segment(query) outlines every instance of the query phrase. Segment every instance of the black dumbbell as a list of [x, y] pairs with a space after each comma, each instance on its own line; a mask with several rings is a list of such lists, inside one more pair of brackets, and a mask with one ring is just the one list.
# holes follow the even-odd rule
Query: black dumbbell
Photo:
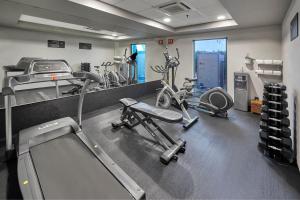
[[280, 154], [282, 157], [291, 162], [293, 159], [293, 151], [290, 149], [284, 147], [280, 148], [270, 145], [266, 142], [265, 141], [261, 141], [260, 143], [259, 141], [259, 147], [260, 147], [268, 151], [271, 151], [276, 154]]
[[271, 92], [278, 93], [282, 91], [286, 91], [286, 87], [285, 85], [277, 84], [265, 84], [264, 87], [268, 92]]
[[269, 100], [273, 100], [277, 101], [286, 99], [288, 97], [287, 93], [286, 93], [283, 91], [276, 93], [269, 93], [271, 92], [264, 91], [263, 94], [263, 96], [267, 98]]
[[262, 140], [269, 140], [274, 141], [275, 144], [279, 144], [288, 148], [292, 148], [292, 142], [291, 138], [280, 137], [276, 137], [272, 135], [271, 135], [266, 132], [262, 130], [261, 129], [259, 133]]
[[279, 119], [270, 117], [271, 116], [266, 113], [262, 113], [261, 115], [261, 119], [264, 121], [270, 122], [270, 123], [275, 125], [276, 126], [284, 126], [289, 127], [290, 125], [290, 120], [287, 118], [286, 117], [284, 118]]
[[288, 138], [291, 136], [291, 132], [288, 131], [288, 130], [284, 132], [282, 132], [280, 131], [267, 128], [262, 128], [258, 131], [260, 132], [263, 131], [267, 133], [268, 134], [272, 135], [276, 137], [281, 137], [279, 138], [283, 137]]
[[267, 105], [263, 105], [262, 108], [262, 112], [264, 112], [270, 114], [270, 116], [274, 117], [275, 118], [281, 118], [288, 117], [289, 115], [289, 111], [287, 109], [279, 110], [269, 108]]
[[270, 109], [281, 110], [285, 109], [289, 106], [288, 105], [287, 101], [283, 100], [284, 101], [269, 101], [267, 98], [263, 98], [263, 105], [267, 105]]
[[261, 121], [260, 124], [260, 128], [266, 132], [271, 133], [273, 134], [271, 135], [275, 135], [280, 137], [281, 134], [284, 137], [289, 137], [291, 136], [291, 132], [290, 128], [286, 127], [282, 127], [280, 128], [273, 126], [267, 125], [269, 124], [263, 121]]

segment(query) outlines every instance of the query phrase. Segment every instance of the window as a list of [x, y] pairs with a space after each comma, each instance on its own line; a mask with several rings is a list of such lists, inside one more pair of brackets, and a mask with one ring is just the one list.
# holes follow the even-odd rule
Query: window
[[200, 40], [194, 41], [194, 72], [197, 79], [197, 88], [203, 91], [216, 87], [221, 87], [227, 89], [227, 38], [222, 38], [220, 39], [216, 39]]

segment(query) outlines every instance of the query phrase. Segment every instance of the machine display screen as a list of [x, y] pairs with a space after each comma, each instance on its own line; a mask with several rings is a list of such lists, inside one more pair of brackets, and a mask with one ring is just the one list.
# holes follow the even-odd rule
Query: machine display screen
[[70, 74], [71, 70], [70, 68], [65, 62], [53, 61], [37, 61], [39, 62], [34, 62], [32, 70], [32, 73], [56, 73], [69, 72]]

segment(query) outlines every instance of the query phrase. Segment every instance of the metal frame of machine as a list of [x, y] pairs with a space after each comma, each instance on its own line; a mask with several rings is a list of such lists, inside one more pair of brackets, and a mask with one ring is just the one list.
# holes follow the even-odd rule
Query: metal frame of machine
[[[28, 72], [27, 74], [19, 75], [12, 77], [7, 77], [5, 80], [5, 86], [3, 89], [3, 95], [5, 95], [6, 134], [6, 148], [8, 157], [13, 154], [15, 149], [12, 142], [12, 111], [11, 98], [15, 93], [15, 87], [19, 85], [55, 81], [81, 79], [85, 80], [83, 88], [80, 95], [78, 106], [78, 112], [79, 126], [74, 120], [69, 117], [56, 120], [35, 126], [21, 131], [19, 135], [19, 147], [17, 148], [18, 156], [18, 171], [19, 183], [24, 199], [41, 199], [46, 198], [43, 194], [43, 189], [40, 183], [32, 156], [30, 152], [31, 147], [45, 143], [58, 138], [67, 133], [60, 133], [56, 131], [63, 127], [68, 127], [72, 129], [70, 133], [74, 133], [89, 150], [92, 155], [99, 161], [99, 165], [105, 167], [111, 175], [113, 179], [117, 179], [120, 185], [126, 189], [134, 199], [141, 199], [145, 198], [145, 194], [143, 190], [109, 157], [99, 145], [88, 138], [81, 130], [82, 108], [87, 86], [89, 85], [91, 80], [98, 82], [102, 81], [95, 74], [83, 72], [73, 72], [66, 61], [60, 60], [51, 60], [54, 62], [64, 62], [68, 68], [65, 70], [54, 70], [50, 68], [41, 72], [30, 73], [34, 64], [42, 60], [43, 59], [38, 60], [33, 58], [27, 60], [27, 71], [25, 68], [24, 72]], [[75, 168], [75, 163], [71, 163]]]

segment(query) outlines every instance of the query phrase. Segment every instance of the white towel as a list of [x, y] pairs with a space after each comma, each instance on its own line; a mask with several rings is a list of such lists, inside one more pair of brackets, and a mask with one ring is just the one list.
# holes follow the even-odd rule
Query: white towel
[[272, 70], [256, 70], [254, 71], [258, 74], [271, 75], [279, 76], [283, 73], [280, 71], [274, 70], [276, 71]]
[[264, 70], [256, 70], [254, 71], [258, 74], [264, 74]]
[[283, 73], [280, 71], [273, 71], [273, 75], [275, 75], [279, 76]]
[[268, 65], [272, 65], [273, 64], [273, 60], [264, 60], [264, 64]]
[[273, 60], [273, 64], [276, 65], [282, 65], [283, 63], [283, 61], [281, 60]]
[[256, 60], [257, 64], [264, 64], [264, 60]]

